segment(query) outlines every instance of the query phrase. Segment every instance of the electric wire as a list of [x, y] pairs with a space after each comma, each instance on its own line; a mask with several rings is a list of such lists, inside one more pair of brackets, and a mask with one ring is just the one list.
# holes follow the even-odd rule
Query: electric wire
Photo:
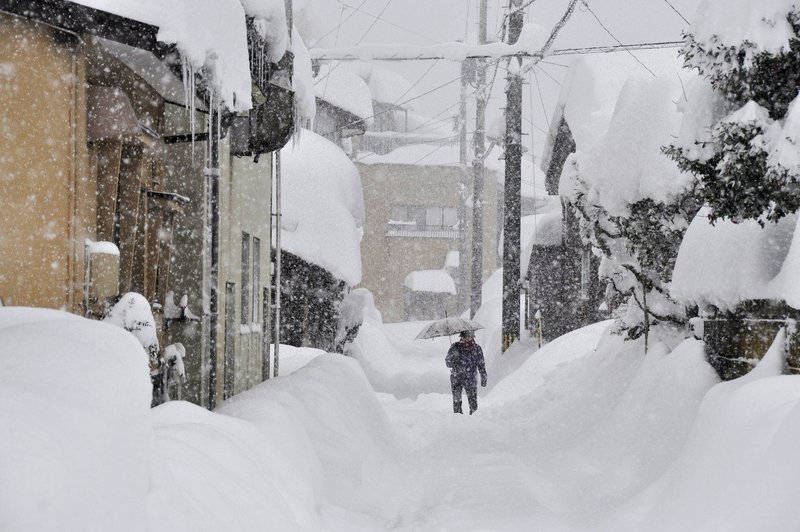
[[440, 42], [428, 36], [409, 28], [393, 22], [360, 8], [362, 6], [354, 7], [340, 0], [336, 0], [337, 2], [345, 7], [364, 14], [370, 17], [377, 19], [386, 24], [406, 32], [423, 38], [433, 43], [437, 43]]
[[[461, 75], [434, 87], [422, 93], [407, 99], [401, 102], [395, 102], [393, 106], [401, 107], [406, 104], [428, 95], [461, 80], [463, 76]], [[387, 109], [369, 116], [361, 118], [359, 120], [346, 125], [346, 127], [370, 118], [374, 118], [390, 111], [392, 109]], [[337, 130], [332, 130], [325, 133], [321, 133], [322, 136], [330, 135]]]
[[[355, 46], [358, 46], [367, 36], [381, 18], [393, 0], [387, 0], [387, 1], [383, 8], [379, 14], [372, 22], [370, 25], [358, 40], [356, 41]], [[342, 64], [341, 60], [330, 68], [326, 74], [320, 79], [315, 82], [315, 85], [320, 82], [327, 78], [332, 72]]]
[[368, 0], [363, 0], [359, 6], [351, 13], [342, 21], [340, 23], [337, 27], [332, 28], [327, 32], [320, 37], [313, 43], [308, 47], [313, 49], [321, 41], [326, 37], [335, 31], [338, 31], [338, 28], [352, 18], [355, 14]]
[[671, 0], [664, 0], [664, 1], [674, 12], [679, 15], [681, 19], [688, 24], [692, 24], [687, 19], [670, 1]]
[[621, 46], [646, 70], [654, 77], [657, 77], [655, 73], [642, 62], [631, 50], [624, 46], [621, 42], [603, 23], [589, 5], [587, 0], [582, 0], [582, 3], [586, 10], [590, 13], [605, 32], [610, 36]]

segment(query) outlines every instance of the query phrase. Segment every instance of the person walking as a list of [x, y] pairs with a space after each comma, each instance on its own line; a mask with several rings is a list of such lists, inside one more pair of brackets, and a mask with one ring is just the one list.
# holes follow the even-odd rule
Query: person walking
[[481, 348], [475, 341], [473, 331], [462, 331], [460, 335], [460, 340], [451, 346], [445, 360], [446, 365], [451, 371], [451, 386], [453, 398], [453, 407], [454, 413], [462, 413], [462, 390], [466, 391], [471, 415], [477, 410], [477, 372], [481, 377], [481, 386], [486, 387], [487, 377], [484, 356]]

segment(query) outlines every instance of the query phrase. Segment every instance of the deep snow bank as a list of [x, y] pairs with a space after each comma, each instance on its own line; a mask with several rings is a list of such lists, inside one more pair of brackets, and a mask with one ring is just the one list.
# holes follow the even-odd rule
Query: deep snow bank
[[0, 480], [0, 530], [145, 530], [152, 433], [149, 410], [151, 390], [147, 355], [134, 336], [120, 328], [52, 310], [0, 307]]
[[273, 379], [227, 401], [213, 413], [186, 402], [171, 402], [151, 410], [148, 358], [135, 336], [120, 328], [56, 311], [0, 307], [0, 442], [0, 530], [167, 530], [174, 531], [265, 530], [288, 531], [321, 529], [319, 507], [341, 503], [336, 498], [360, 482], [363, 463], [382, 459], [388, 443], [386, 417], [357, 362], [338, 355], [320, 355], [290, 376]]

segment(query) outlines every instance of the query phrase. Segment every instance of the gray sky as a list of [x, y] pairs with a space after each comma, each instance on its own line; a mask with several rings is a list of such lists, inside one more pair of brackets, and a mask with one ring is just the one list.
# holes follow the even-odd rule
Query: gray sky
[[[311, 39], [307, 46], [332, 47], [353, 46], [357, 44], [394, 43], [425, 45], [458, 40], [473, 42], [477, 30], [478, 0], [299, 0], [307, 2], [315, 15], [314, 34], [322, 39]], [[618, 44], [614, 37], [625, 44], [679, 40], [682, 32], [688, 25], [681, 16], [692, 21], [698, 0], [590, 0], [589, 7], [597, 15], [597, 19], [581, 4], [555, 42], [554, 49]], [[559, 84], [573, 58], [566, 55], [545, 60], [530, 75], [523, 97], [524, 127], [534, 133], [525, 145], [538, 154], [560, 90]], [[459, 77], [459, 64], [440, 60], [431, 68], [431, 61], [419, 62], [383, 62], [384, 66], [394, 69], [413, 83], [418, 94], [426, 92]], [[419, 110], [430, 117], [445, 110], [441, 117], [451, 115], [457, 111], [459, 84], [454, 82], [418, 100]], [[540, 24], [549, 30], [561, 16], [567, 5], [567, 0], [537, 0], [528, 8], [526, 21]], [[489, 0], [489, 39], [499, 39], [500, 23], [507, 0]], [[498, 72], [489, 112], [490, 117], [497, 116], [504, 101], [502, 67]]]

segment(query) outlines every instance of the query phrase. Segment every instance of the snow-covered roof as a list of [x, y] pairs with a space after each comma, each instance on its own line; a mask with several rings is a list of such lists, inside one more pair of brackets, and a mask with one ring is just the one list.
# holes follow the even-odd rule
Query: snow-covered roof
[[639, 61], [657, 75], [668, 74], [676, 75], [682, 65], [676, 48], [648, 50], [625, 51], [602, 54], [593, 54], [580, 57], [573, 62], [562, 84], [558, 103], [552, 119], [543, 153], [541, 168], [546, 171], [550, 163], [551, 156], [561, 119], [565, 118], [577, 146], [577, 150], [588, 150], [603, 137], [611, 119], [618, 96], [625, 83], [631, 76], [652, 77]]
[[737, 223], [727, 220], [717, 220], [713, 226], [708, 219], [708, 208], [703, 208], [692, 222], [681, 244], [672, 279], [671, 294], [679, 302], [704, 306], [713, 305], [722, 310], [733, 310], [742, 301], [758, 299], [782, 299], [795, 308], [800, 308], [800, 231], [797, 231], [798, 217], [795, 213], [775, 223], [768, 223], [763, 229], [754, 219]]
[[314, 90], [316, 97], [344, 110], [364, 120], [367, 125], [373, 122], [373, 110], [370, 89], [361, 77], [350, 71], [340, 68], [329, 68], [327, 66], [321, 69], [314, 81]]
[[417, 292], [442, 293], [456, 295], [455, 283], [453, 279], [444, 269], [440, 270], [421, 270], [413, 271], [406, 276], [403, 285], [412, 291]]
[[397, 106], [408, 109], [416, 109], [415, 102], [406, 102], [417, 96], [411, 84], [406, 78], [394, 71], [385, 68], [373, 67], [369, 76], [368, 83], [371, 94], [373, 100], [380, 103], [397, 105]]
[[631, 77], [619, 93], [614, 112], [605, 135], [589, 153], [581, 150], [580, 169], [581, 177], [586, 180], [598, 196], [591, 200], [603, 206], [611, 215], [625, 215], [628, 205], [646, 198], [661, 202], [667, 201], [677, 193], [686, 188], [693, 178], [690, 174], [681, 172], [673, 160], [664, 155], [661, 148], [673, 142], [680, 129], [682, 115], [675, 103], [684, 96], [683, 85], [675, 73], [654, 79]]
[[787, 19], [787, 14], [796, 9], [797, 0], [741, 0], [722, 2], [714, 0], [700, 0], [692, 23], [691, 32], [697, 41], [706, 43], [715, 35], [722, 46], [736, 46], [746, 41], [751, 44], [759, 51], [776, 52], [789, 49], [789, 40], [795, 38], [795, 33]]
[[311, 50], [315, 58], [324, 58], [334, 54], [341, 56], [345, 56], [350, 60], [368, 61], [377, 57], [390, 58], [412, 58], [416, 59], [429, 58], [442, 58], [449, 61], [462, 61], [468, 57], [480, 55], [484, 57], [500, 59], [509, 55], [520, 54], [534, 55], [540, 53], [550, 34], [550, 29], [534, 23], [525, 23], [516, 44], [497, 42], [482, 45], [476, 44], [467, 44], [463, 42], [446, 42], [427, 46], [408, 44], [361, 44], [357, 46], [336, 49], [320, 48]]
[[458, 250], [452, 250], [447, 253], [445, 260], [445, 265], [444, 263], [445, 268], [459, 268], [460, 262], [460, 254]]
[[[158, 40], [168, 44], [175, 44], [183, 57], [196, 72], [203, 68], [210, 72], [210, 83], [218, 92], [224, 105], [233, 111], [248, 110], [251, 106], [251, 82], [244, 10], [239, 0], [195, 0], [191, 1], [129, 0], [71, 0], [72, 2], [158, 27]], [[278, 0], [250, 0], [254, 5]]]
[[268, 45], [267, 50], [268, 57], [271, 62], [277, 63], [285, 54], [289, 40], [284, 0], [240, 0], [248, 17], [254, 17], [255, 28]]
[[[521, 217], [521, 274], [524, 278], [527, 273], [531, 255], [534, 246], [558, 246], [562, 244], [563, 227], [562, 222], [563, 217], [562, 206], [559, 196], [543, 196], [544, 202], [537, 214]], [[502, 243], [498, 246], [502, 249]]]
[[340, 148], [328, 140], [309, 130], [303, 130], [297, 139], [281, 149], [283, 180], [281, 237], [283, 249], [325, 269], [352, 286], [360, 283], [362, 272], [360, 242], [364, 218], [364, 208], [360, 177], [355, 166]]
[[[412, 144], [406, 146], [402, 146], [388, 153], [381, 155], [370, 152], [360, 153], [356, 162], [366, 165], [400, 165], [430, 167], [434, 166], [453, 167], [460, 167], [460, 149], [458, 144], [439, 145], [429, 144]], [[544, 174], [539, 168], [535, 166], [530, 157], [522, 156], [522, 197], [532, 198], [543, 193], [544, 189]], [[499, 146], [495, 146], [484, 161], [485, 169], [494, 173], [498, 184], [503, 184], [505, 168], [502, 158], [502, 150]], [[468, 161], [473, 155], [468, 151]]]

